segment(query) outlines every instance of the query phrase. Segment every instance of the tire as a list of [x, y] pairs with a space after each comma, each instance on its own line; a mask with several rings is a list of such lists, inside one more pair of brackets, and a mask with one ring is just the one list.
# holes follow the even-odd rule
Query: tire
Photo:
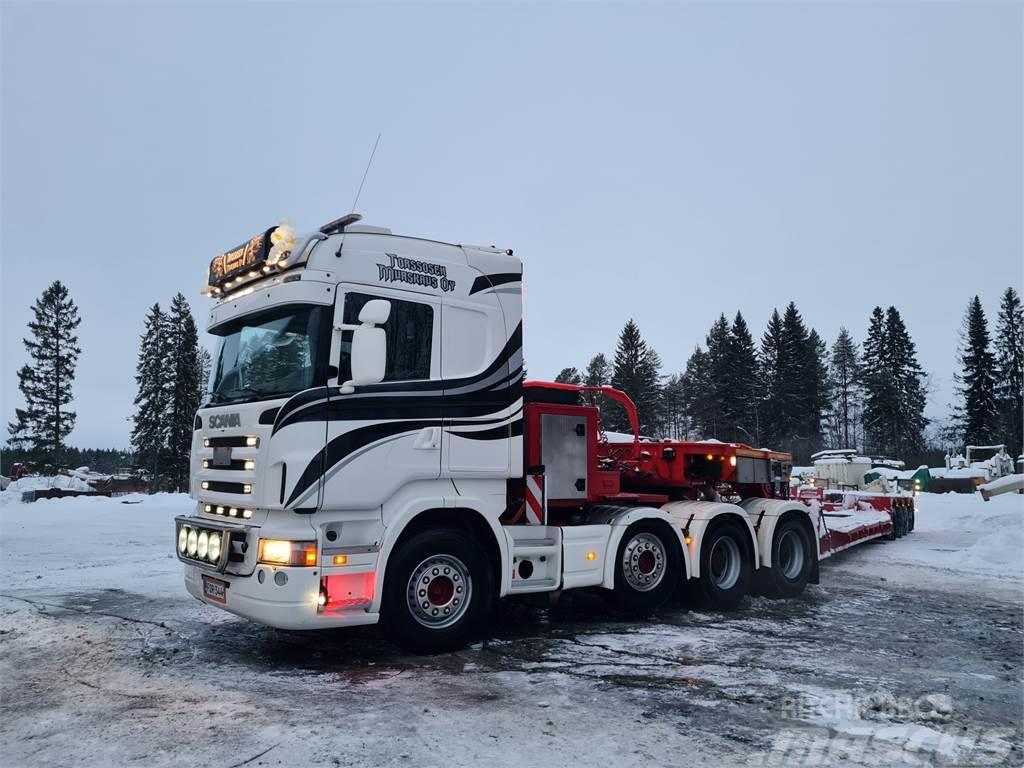
[[678, 543], [666, 526], [650, 520], [643, 520], [628, 527], [618, 547], [615, 565], [615, 585], [610, 598], [617, 611], [630, 615], [643, 615], [656, 610], [672, 597], [682, 578], [681, 556]]
[[892, 526], [891, 531], [883, 537], [887, 541], [894, 541], [899, 537], [898, 528], [898, 522], [899, 518], [896, 510], [891, 511], [892, 521]]
[[490, 613], [494, 600], [493, 576], [483, 549], [473, 538], [456, 529], [437, 529], [417, 533], [401, 544], [391, 556], [384, 580], [381, 613], [381, 623], [386, 634], [404, 648], [415, 653], [432, 654], [463, 648], [477, 633]]
[[750, 538], [748, 530], [737, 521], [727, 518], [712, 524], [703, 537], [700, 556], [700, 577], [698, 581], [698, 597], [704, 606], [720, 609], [735, 608], [750, 589], [752, 578], [752, 563], [750, 555]]
[[913, 532], [915, 525], [915, 521], [916, 511], [914, 508], [910, 508], [909, 513], [909, 521], [908, 532]]
[[796, 596], [803, 593], [812, 573], [815, 556], [815, 549], [805, 527], [796, 518], [787, 518], [782, 521], [775, 531], [773, 538], [771, 556], [772, 567], [768, 571], [766, 592], [769, 596], [782, 598]]

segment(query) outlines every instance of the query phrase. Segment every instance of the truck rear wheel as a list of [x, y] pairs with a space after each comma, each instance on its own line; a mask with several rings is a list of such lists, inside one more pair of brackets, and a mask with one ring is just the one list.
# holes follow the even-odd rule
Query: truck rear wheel
[[703, 537], [700, 556], [700, 574], [698, 589], [701, 602], [711, 607], [723, 609], [733, 609], [749, 591], [752, 572], [752, 564], [749, 552], [749, 532], [735, 520], [726, 518], [712, 524]]
[[401, 646], [416, 653], [437, 653], [459, 649], [471, 640], [489, 614], [494, 594], [491, 572], [482, 549], [473, 538], [456, 529], [422, 531], [403, 542], [391, 556], [384, 582], [381, 611], [381, 622], [386, 633]]
[[678, 544], [666, 526], [648, 520], [635, 523], [626, 530], [619, 545], [615, 565], [615, 585], [611, 597], [616, 608], [622, 612], [637, 615], [651, 612], [662, 606], [675, 592], [681, 577], [681, 557]]
[[811, 574], [815, 555], [811, 544], [811, 540], [805, 528], [797, 519], [790, 518], [782, 521], [775, 531], [772, 544], [772, 565], [768, 574], [768, 594], [777, 597], [791, 597], [801, 594], [805, 589]]

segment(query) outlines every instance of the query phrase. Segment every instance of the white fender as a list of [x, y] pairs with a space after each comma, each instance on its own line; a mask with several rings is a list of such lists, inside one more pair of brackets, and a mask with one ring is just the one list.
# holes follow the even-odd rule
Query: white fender
[[591, 508], [588, 518], [588, 523], [611, 525], [611, 533], [608, 544], [603, 580], [600, 586], [610, 589], [615, 587], [615, 568], [619, 545], [628, 526], [641, 520], [651, 519], [666, 522], [675, 535], [680, 547], [684, 572], [689, 577], [691, 573], [691, 558], [681, 528], [665, 510], [652, 507], [628, 507], [608, 504]]
[[775, 530], [782, 516], [788, 512], [796, 512], [807, 517], [814, 532], [814, 554], [817, 558], [823, 532], [821, 515], [813, 515], [811, 509], [801, 502], [789, 500], [750, 498], [743, 501], [739, 504], [745, 511], [752, 526], [756, 526], [756, 531], [761, 567], [770, 568], [772, 564], [772, 546]]
[[495, 515], [488, 515], [484, 504], [478, 499], [460, 496], [418, 497], [414, 494], [405, 504], [385, 511], [386, 526], [381, 544], [375, 580], [374, 599], [368, 611], [379, 612], [384, 578], [390, 555], [406, 527], [421, 513], [436, 509], [450, 509], [454, 508], [472, 510], [467, 514], [477, 514], [486, 524], [493, 534], [501, 558], [499, 574], [508, 572], [509, 548], [507, 540], [498, 521], [500, 510]]
[[759, 566], [759, 551], [756, 534], [745, 509], [737, 505], [723, 502], [689, 501], [668, 502], [660, 508], [671, 516], [675, 527], [681, 531], [687, 528], [690, 542], [686, 547], [689, 561], [693, 566], [687, 570], [690, 579], [700, 577], [700, 554], [703, 535], [714, 520], [723, 515], [732, 515], [748, 528], [755, 562], [751, 566], [756, 570]]

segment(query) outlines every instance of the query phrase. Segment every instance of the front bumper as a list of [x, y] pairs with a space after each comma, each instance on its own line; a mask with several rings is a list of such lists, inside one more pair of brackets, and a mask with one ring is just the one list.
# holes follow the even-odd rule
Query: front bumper
[[[376, 624], [380, 615], [362, 610], [325, 613], [318, 611], [318, 600], [320, 584], [319, 568], [258, 566], [254, 575], [242, 576], [221, 573], [215, 574], [195, 566], [185, 565], [185, 583], [188, 593], [202, 602], [262, 624], [281, 629], [300, 630]], [[226, 600], [223, 604], [210, 599], [203, 594], [203, 574], [227, 583]], [[279, 584], [278, 574], [284, 574], [287, 578], [284, 584]], [[261, 570], [264, 574], [262, 584], [259, 579]]]
[[[225, 523], [201, 517], [179, 516], [176, 520], [176, 537], [182, 526], [219, 531], [231, 545], [225, 547], [225, 555], [218, 563], [202, 562], [177, 553], [185, 568], [185, 584], [187, 592], [200, 601], [262, 624], [282, 629], [299, 630], [376, 624], [380, 614], [367, 612], [363, 607], [350, 610], [338, 609], [320, 610], [318, 605], [323, 567], [294, 567], [259, 564], [256, 560], [259, 532], [257, 527]], [[224, 603], [204, 595], [203, 576], [226, 583]], [[227, 557], [229, 548], [234, 554], [234, 560]], [[337, 570], [329, 567], [328, 573]]]

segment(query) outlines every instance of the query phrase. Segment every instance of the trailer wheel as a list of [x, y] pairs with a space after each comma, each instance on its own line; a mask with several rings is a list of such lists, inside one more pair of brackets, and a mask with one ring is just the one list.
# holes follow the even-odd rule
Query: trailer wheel
[[915, 525], [915, 519], [916, 511], [912, 506], [909, 511], [909, 521], [908, 532], [913, 532]]
[[700, 556], [700, 575], [698, 588], [701, 602], [709, 606], [722, 609], [733, 609], [749, 591], [752, 573], [752, 564], [749, 552], [749, 532], [735, 520], [727, 518], [713, 524], [703, 538]]
[[626, 530], [619, 545], [615, 565], [615, 585], [611, 595], [613, 603], [619, 611], [634, 615], [641, 615], [655, 610], [664, 604], [673, 594], [681, 579], [681, 559], [678, 543], [672, 539], [670, 531], [663, 525], [647, 520], [635, 523]]
[[773, 564], [768, 573], [768, 593], [776, 597], [792, 597], [803, 593], [810, 578], [814, 562], [814, 549], [805, 527], [796, 519], [790, 518], [782, 521], [774, 533], [771, 556]]
[[892, 518], [892, 523], [890, 532], [883, 537], [887, 541], [895, 541], [898, 537], [898, 514], [894, 509], [891, 514]]
[[473, 538], [456, 529], [435, 529], [416, 534], [401, 544], [391, 556], [384, 582], [381, 611], [381, 622], [386, 633], [401, 646], [416, 653], [437, 653], [459, 649], [470, 641], [490, 612], [494, 595], [491, 572], [482, 549]]

